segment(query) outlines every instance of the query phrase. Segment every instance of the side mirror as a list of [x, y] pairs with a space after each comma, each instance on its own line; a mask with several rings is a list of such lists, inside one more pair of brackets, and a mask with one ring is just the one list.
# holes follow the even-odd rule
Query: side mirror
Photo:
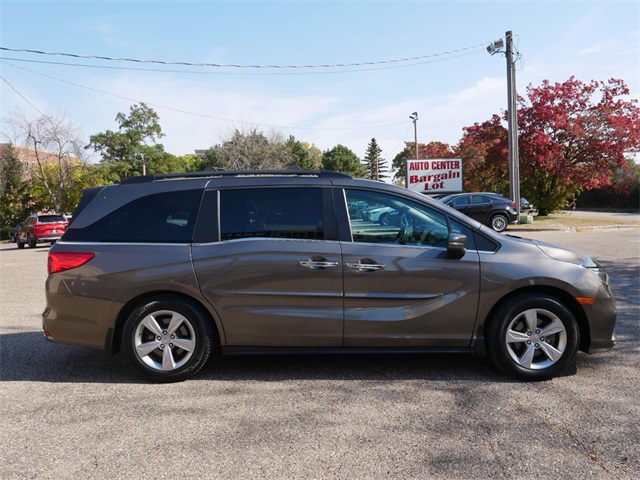
[[453, 233], [448, 236], [447, 253], [447, 257], [451, 259], [459, 259], [463, 257], [466, 253], [467, 242], [467, 238], [464, 234]]

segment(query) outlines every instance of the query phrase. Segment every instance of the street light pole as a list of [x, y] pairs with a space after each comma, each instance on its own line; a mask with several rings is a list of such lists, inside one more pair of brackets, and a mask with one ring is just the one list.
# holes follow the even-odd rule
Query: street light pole
[[415, 160], [419, 159], [418, 143], [417, 138], [417, 127], [418, 113], [413, 111], [412, 115], [408, 118], [412, 119], [414, 127], [415, 147]]

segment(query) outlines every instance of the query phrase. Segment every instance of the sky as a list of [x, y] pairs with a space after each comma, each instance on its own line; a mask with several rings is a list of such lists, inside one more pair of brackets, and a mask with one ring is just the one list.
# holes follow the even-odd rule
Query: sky
[[[524, 94], [528, 85], [539, 86], [543, 81], [562, 82], [574, 76], [581, 81], [623, 79], [637, 100], [640, 90], [640, 1], [435, 2], [425, 1], [222, 2], [132, 1], [0, 1], [0, 46], [10, 50], [0, 50], [0, 108], [3, 132], [7, 134], [6, 120], [19, 110], [33, 120], [42, 114], [64, 116], [78, 126], [83, 138], [107, 130], [117, 130], [116, 115], [143, 101], [158, 113], [164, 136], [160, 141], [171, 154], [183, 155], [224, 142], [236, 129], [247, 132], [255, 129], [269, 136], [294, 137], [326, 151], [341, 143], [363, 158], [371, 138], [375, 138], [389, 163], [415, 137], [411, 113], [418, 112], [416, 125], [418, 142], [440, 141], [456, 145], [462, 136], [464, 127], [479, 123], [507, 109], [506, 61], [505, 54], [490, 55], [485, 48], [512, 30], [518, 55], [516, 79], [518, 94]], [[220, 67], [114, 61], [56, 55], [50, 53], [196, 64], [239, 65], [243, 67]], [[48, 54], [31, 53], [17, 50], [37, 50]]]

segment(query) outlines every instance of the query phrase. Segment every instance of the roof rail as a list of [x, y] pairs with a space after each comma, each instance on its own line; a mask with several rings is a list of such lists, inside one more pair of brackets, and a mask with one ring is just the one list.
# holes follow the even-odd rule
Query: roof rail
[[233, 177], [248, 176], [278, 176], [287, 177], [310, 176], [325, 178], [353, 178], [350, 176], [339, 172], [323, 170], [311, 171], [313, 170], [249, 170], [243, 171], [209, 170], [204, 170], [206, 171], [164, 174], [155, 174], [130, 177], [122, 181], [121, 184], [151, 183], [160, 180], [199, 178]]

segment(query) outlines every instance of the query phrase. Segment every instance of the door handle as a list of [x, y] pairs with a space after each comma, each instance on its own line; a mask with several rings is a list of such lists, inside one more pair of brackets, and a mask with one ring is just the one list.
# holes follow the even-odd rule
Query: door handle
[[376, 271], [384, 269], [387, 266], [383, 264], [366, 263], [362, 263], [358, 262], [359, 263], [346, 263], [347, 267], [354, 269], [361, 272]]
[[304, 267], [306, 267], [312, 269], [320, 269], [334, 267], [338, 265], [338, 262], [328, 261], [316, 261], [309, 260], [305, 261], [301, 261], [298, 263]]

